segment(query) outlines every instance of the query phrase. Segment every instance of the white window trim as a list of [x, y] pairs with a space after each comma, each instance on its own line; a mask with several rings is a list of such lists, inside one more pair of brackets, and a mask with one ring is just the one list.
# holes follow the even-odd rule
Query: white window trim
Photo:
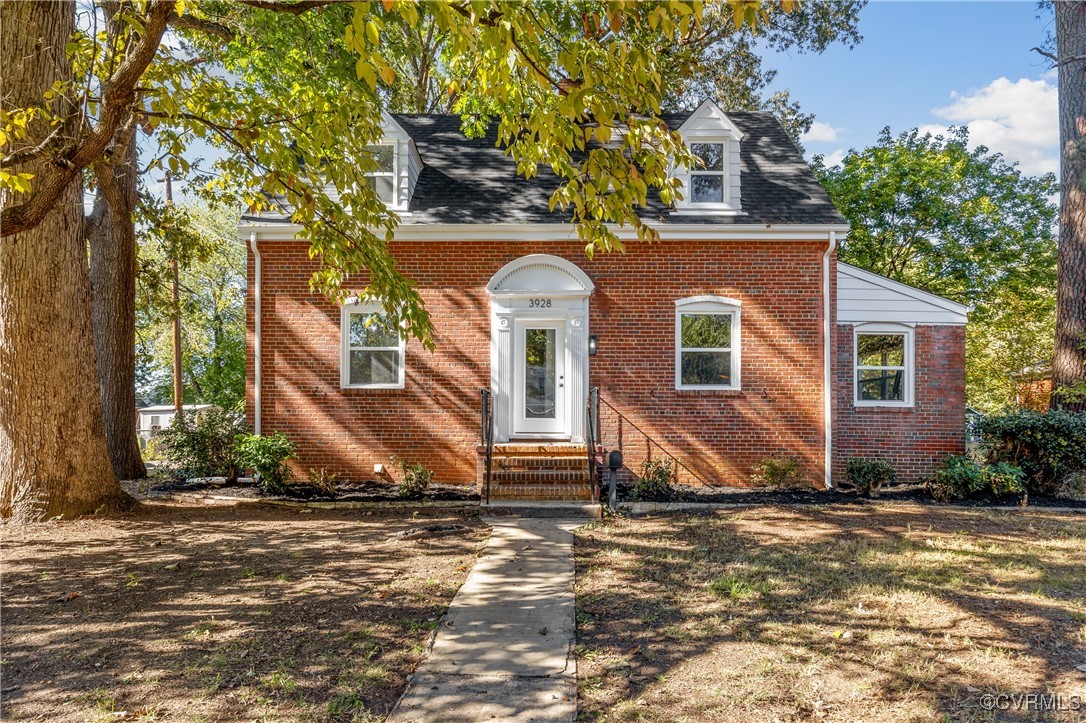
[[[915, 376], [915, 333], [912, 327], [904, 324], [882, 323], [867, 323], [853, 326], [852, 364], [851, 383], [855, 407], [885, 407], [910, 408], [914, 406]], [[872, 335], [885, 334], [900, 335], [904, 337], [904, 388], [902, 401], [882, 400], [864, 400], [859, 397], [859, 379], [860, 367], [858, 353], [858, 337], [862, 334]]]
[[[675, 366], [675, 389], [681, 391], [736, 391], [741, 389], [741, 301], [726, 297], [702, 295], [677, 300], [675, 314], [674, 362]], [[682, 346], [681, 323], [683, 314], [714, 315], [728, 315], [732, 317], [730, 346], [731, 360], [731, 385], [691, 385], [682, 383]]]
[[390, 177], [392, 184], [392, 198], [390, 202], [385, 205], [389, 208], [398, 209], [401, 205], [399, 195], [400, 195], [399, 180], [399, 143], [394, 140], [392, 141], [381, 141], [376, 143], [370, 144], [371, 147], [390, 146], [392, 150], [392, 171], [366, 171], [365, 177]]
[[[721, 170], [708, 170], [697, 167], [692, 167], [686, 171], [688, 182], [686, 186], [687, 206], [692, 209], [730, 209], [729, 166], [729, 156], [730, 150], [728, 138], [692, 138], [688, 141], [691, 147], [696, 144], [722, 145]], [[695, 176], [717, 176], [721, 177], [722, 192], [721, 201], [703, 202], [694, 202], [693, 197], [693, 180]]]
[[402, 333], [399, 336], [399, 345], [395, 347], [356, 347], [360, 349], [385, 350], [395, 350], [399, 351], [398, 382], [389, 384], [350, 384], [350, 377], [350, 331], [349, 324], [351, 314], [363, 314], [382, 313], [384, 309], [376, 302], [349, 302], [341, 307], [340, 332], [341, 337], [340, 374], [340, 387], [344, 389], [405, 389], [406, 347], [406, 341]]

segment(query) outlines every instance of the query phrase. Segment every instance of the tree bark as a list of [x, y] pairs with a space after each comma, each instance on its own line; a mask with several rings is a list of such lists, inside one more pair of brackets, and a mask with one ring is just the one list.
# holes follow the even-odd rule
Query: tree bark
[[[63, 189], [58, 201], [36, 226], [7, 237], [0, 245], [0, 516], [29, 521], [127, 507], [132, 501], [119, 486], [108, 457], [97, 379], [91, 325], [89, 270], [83, 231], [82, 189], [78, 174]], [[57, 81], [69, 81], [72, 70], [64, 49], [76, 27], [73, 2], [23, 2], [19, 0], [0, 0], [0, 101], [6, 110], [41, 104], [43, 93]], [[48, 173], [48, 160], [34, 159], [8, 169], [37, 175]], [[0, 191], [0, 206], [5, 210], [21, 200], [9, 191]], [[49, 133], [43, 122], [33, 129], [43, 137]]]
[[137, 260], [134, 215], [138, 197], [136, 136], [134, 124], [128, 124], [119, 134], [111, 160], [100, 162], [94, 166], [98, 188], [93, 210], [87, 221], [87, 235], [90, 248], [90, 280], [92, 296], [92, 327], [103, 416], [109, 454], [115, 474], [123, 480], [146, 477], [146, 469], [140, 453], [135, 412], [135, 305]]
[[[1053, 407], [1086, 411], [1086, 59], [1086, 2], [1054, 2], [1059, 65], [1059, 118], [1062, 155], [1060, 180], [1061, 199], [1055, 346], [1053, 361]], [[1071, 393], [1062, 390], [1077, 390]]]

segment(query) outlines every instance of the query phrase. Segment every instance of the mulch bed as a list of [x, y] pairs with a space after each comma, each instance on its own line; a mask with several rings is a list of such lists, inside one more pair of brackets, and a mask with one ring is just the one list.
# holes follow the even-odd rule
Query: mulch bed
[[478, 502], [480, 498], [473, 486], [432, 483], [424, 495], [405, 497], [400, 495], [397, 483], [368, 481], [364, 482], [348, 482], [337, 484], [335, 496], [324, 494], [306, 484], [291, 484], [288, 494], [269, 494], [252, 484], [243, 484], [236, 481], [214, 482], [204, 480], [194, 481], [172, 479], [163, 477], [155, 477], [124, 483], [127, 490], [139, 499], [151, 499], [178, 494], [211, 494], [245, 500], [322, 502], [391, 502], [414, 501], [449, 501]]
[[[880, 498], [871, 499], [852, 489], [821, 490], [802, 488], [743, 488], [677, 485], [673, 487], [674, 493], [666, 497], [635, 497], [633, 484], [620, 484], [618, 486], [618, 498], [620, 502], [640, 501], [786, 505], [793, 504], [806, 504], [827, 505], [902, 502], [939, 506], [947, 504], [931, 499], [923, 485], [899, 485], [883, 489]], [[1027, 501], [1028, 507], [1049, 508], [1056, 507], [1086, 509], [1086, 500], [1075, 500], [1035, 494], [1030, 494]], [[1004, 497], [983, 496], [952, 502], [958, 506], [981, 507], [1021, 505], [1021, 498], [1018, 494]], [[602, 496], [606, 500], [606, 486]]]

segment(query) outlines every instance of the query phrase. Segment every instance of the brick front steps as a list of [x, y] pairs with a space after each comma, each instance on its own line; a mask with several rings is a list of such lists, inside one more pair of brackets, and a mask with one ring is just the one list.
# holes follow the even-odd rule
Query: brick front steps
[[[587, 458], [587, 449], [584, 444], [556, 443], [512, 442], [494, 445], [492, 458], [490, 496], [491, 501], [595, 501]], [[485, 495], [485, 488], [480, 492]]]

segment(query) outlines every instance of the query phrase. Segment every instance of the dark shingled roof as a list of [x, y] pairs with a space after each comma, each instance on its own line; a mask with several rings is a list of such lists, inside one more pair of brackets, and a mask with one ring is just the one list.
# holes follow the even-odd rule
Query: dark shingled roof
[[[416, 183], [407, 215], [402, 216], [401, 224], [453, 224], [560, 223], [569, 221], [569, 213], [557, 209], [550, 213], [548, 199], [560, 181], [547, 167], [530, 181], [517, 174], [515, 162], [496, 146], [496, 123], [482, 139], [467, 139], [461, 131], [460, 116], [432, 114], [394, 114], [394, 118], [413, 140], [424, 165]], [[644, 219], [668, 224], [841, 224], [845, 222], [794, 144], [771, 114], [760, 112], [730, 112], [726, 114], [745, 136], [741, 144], [741, 183], [742, 216], [674, 214], [650, 194], [649, 206], [640, 213]], [[678, 128], [690, 113], [663, 115], [670, 128]], [[260, 221], [283, 220], [278, 214], [262, 214]]]

